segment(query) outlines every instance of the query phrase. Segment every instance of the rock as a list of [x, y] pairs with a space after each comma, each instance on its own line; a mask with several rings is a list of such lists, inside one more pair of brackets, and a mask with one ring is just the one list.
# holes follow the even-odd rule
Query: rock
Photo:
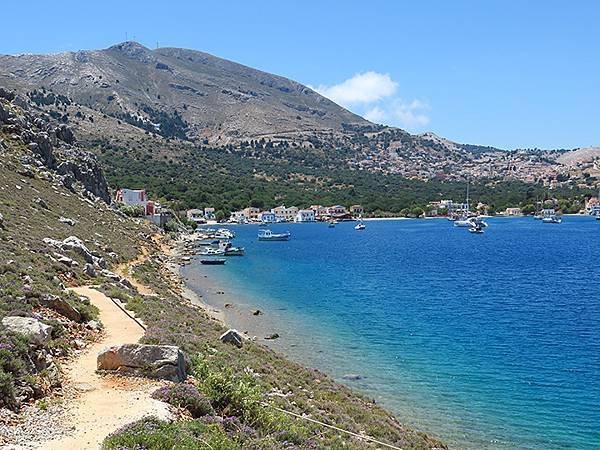
[[66, 125], [63, 124], [56, 128], [55, 133], [56, 137], [62, 141], [68, 144], [73, 144], [75, 139], [74, 140], [74, 135], [72, 129]]
[[252, 314], [255, 316], [261, 315], [263, 314], [262, 311], [257, 309], [258, 310], [255, 310]]
[[0, 98], [2, 98], [6, 100], [11, 101], [15, 98], [15, 94], [13, 91], [9, 91], [5, 88], [4, 87], [0, 87]]
[[362, 379], [363, 378], [361, 375], [355, 374], [347, 374], [342, 377], [342, 378], [346, 380], [353, 381], [357, 381]]
[[0, 124], [5, 123], [8, 121], [9, 115], [8, 111], [0, 102]]
[[61, 263], [69, 267], [75, 267], [80, 266], [78, 262], [64, 255], [58, 253], [54, 253], [54, 255], [59, 263]]
[[94, 320], [91, 320], [85, 324], [86, 328], [87, 328], [93, 331], [98, 331], [102, 329], [102, 327], [100, 323]]
[[48, 205], [46, 203], [42, 198], [39, 197], [35, 199], [34, 202], [35, 203], [41, 207], [45, 209], [49, 209]]
[[274, 340], [279, 338], [280, 337], [278, 333], [274, 333], [264, 338], [267, 340]]
[[55, 311], [64, 317], [70, 320], [77, 322], [81, 322], [81, 314], [74, 308], [65, 300], [59, 297], [54, 295], [46, 294], [41, 297], [40, 302], [45, 306]]
[[232, 344], [239, 348], [243, 347], [243, 338], [241, 334], [237, 330], [233, 329], [229, 329], [229, 330], [222, 334], [219, 339], [224, 343]]
[[79, 339], [75, 339], [73, 342], [74, 347], [79, 350], [85, 348], [85, 342]]
[[89, 250], [85, 244], [80, 239], [75, 236], [70, 236], [63, 241], [61, 247], [64, 250], [71, 250], [77, 253], [82, 256], [87, 263], [94, 263], [94, 257]]
[[93, 278], [97, 277], [97, 273], [96, 270], [92, 264], [86, 263], [86, 264], [83, 270], [84, 274], [88, 276], [89, 277]]
[[31, 342], [38, 345], [42, 345], [50, 340], [53, 327], [45, 324], [34, 318], [13, 316], [7, 316], [2, 319], [2, 325], [11, 331], [28, 337]]
[[62, 216], [59, 218], [59, 222], [67, 224], [71, 226], [74, 226], [76, 223], [76, 221], [72, 219], [63, 217]]
[[183, 381], [186, 377], [186, 367], [184, 354], [178, 347], [174, 346], [131, 344], [126, 344], [118, 346], [113, 346], [106, 349], [97, 356], [97, 366], [98, 370], [103, 370], [137, 374], [152, 378], [165, 379], [173, 381]]
[[4, 226], [4, 217], [0, 212], [0, 228], [4, 228], [5, 224]]
[[224, 307], [227, 308], [233, 308], [234, 305], [231, 303], [225, 303]]

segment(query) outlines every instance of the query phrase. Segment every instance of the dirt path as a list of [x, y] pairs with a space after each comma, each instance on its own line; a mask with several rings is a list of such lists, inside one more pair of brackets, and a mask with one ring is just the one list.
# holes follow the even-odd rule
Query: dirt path
[[100, 318], [105, 328], [105, 338], [100, 342], [95, 344], [66, 368], [66, 374], [71, 383], [81, 394], [68, 406], [69, 415], [65, 419], [65, 425], [73, 430], [67, 436], [54, 441], [40, 443], [37, 448], [51, 450], [82, 449], [98, 449], [106, 436], [121, 426], [149, 415], [166, 418], [170, 415], [166, 404], [152, 399], [149, 395], [163, 383], [142, 379], [113, 376], [101, 376], [96, 373], [96, 358], [99, 352], [108, 346], [136, 342], [144, 335], [141, 327], [120, 310], [108, 297], [93, 288], [80, 287], [72, 289], [76, 294], [87, 297], [100, 311]]
[[131, 270], [136, 266], [144, 263], [149, 255], [148, 249], [142, 246], [140, 255], [135, 259], [126, 263], [120, 265], [114, 270], [117, 274], [127, 279], [137, 290], [140, 294], [145, 295], [149, 295], [154, 296], [157, 294], [151, 290], [149, 287], [137, 281], [131, 274]]

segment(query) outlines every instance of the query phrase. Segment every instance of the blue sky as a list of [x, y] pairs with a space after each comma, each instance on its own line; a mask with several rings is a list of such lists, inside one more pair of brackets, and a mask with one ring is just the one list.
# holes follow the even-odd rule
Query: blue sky
[[128, 37], [154, 49], [155, 45], [198, 49], [307, 84], [354, 111], [379, 122], [400, 126], [412, 132], [431, 131], [456, 141], [512, 148], [522, 147], [561, 148], [600, 145], [600, 2], [590, 1], [392, 1], [198, 1], [93, 1], [36, 1], [4, 2], [0, 35], [0, 53], [39, 53], [107, 47]]

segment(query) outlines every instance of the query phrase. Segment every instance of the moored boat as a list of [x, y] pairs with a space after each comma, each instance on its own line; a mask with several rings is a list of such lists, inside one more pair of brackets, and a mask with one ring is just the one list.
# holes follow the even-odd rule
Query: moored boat
[[559, 224], [563, 221], [562, 220], [561, 218], [554, 215], [550, 216], [543, 217], [542, 219], [541, 219], [543, 223], [546, 223]]
[[202, 259], [200, 260], [201, 264], [206, 265], [223, 265], [226, 263], [226, 259], [222, 258], [215, 258], [213, 259]]
[[274, 233], [270, 230], [261, 230], [258, 235], [258, 241], [286, 241], [290, 239], [291, 235], [290, 231], [283, 233]]

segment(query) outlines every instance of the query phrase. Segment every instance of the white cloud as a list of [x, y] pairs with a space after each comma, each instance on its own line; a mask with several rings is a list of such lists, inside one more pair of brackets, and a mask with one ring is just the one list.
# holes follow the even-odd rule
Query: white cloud
[[372, 103], [395, 94], [398, 84], [387, 74], [383, 74], [372, 71], [357, 74], [339, 84], [330, 86], [320, 85], [313, 89], [322, 95], [343, 106], [350, 106], [356, 104]]
[[373, 71], [367, 71], [356, 75], [338, 84], [329, 86], [321, 85], [311, 88], [322, 95], [362, 116], [368, 120], [374, 122], [404, 128], [410, 131], [418, 131], [430, 123], [430, 119], [427, 113], [429, 106], [423, 101], [416, 99], [407, 101], [397, 95], [398, 83], [391, 78], [389, 74], [384, 74]]

